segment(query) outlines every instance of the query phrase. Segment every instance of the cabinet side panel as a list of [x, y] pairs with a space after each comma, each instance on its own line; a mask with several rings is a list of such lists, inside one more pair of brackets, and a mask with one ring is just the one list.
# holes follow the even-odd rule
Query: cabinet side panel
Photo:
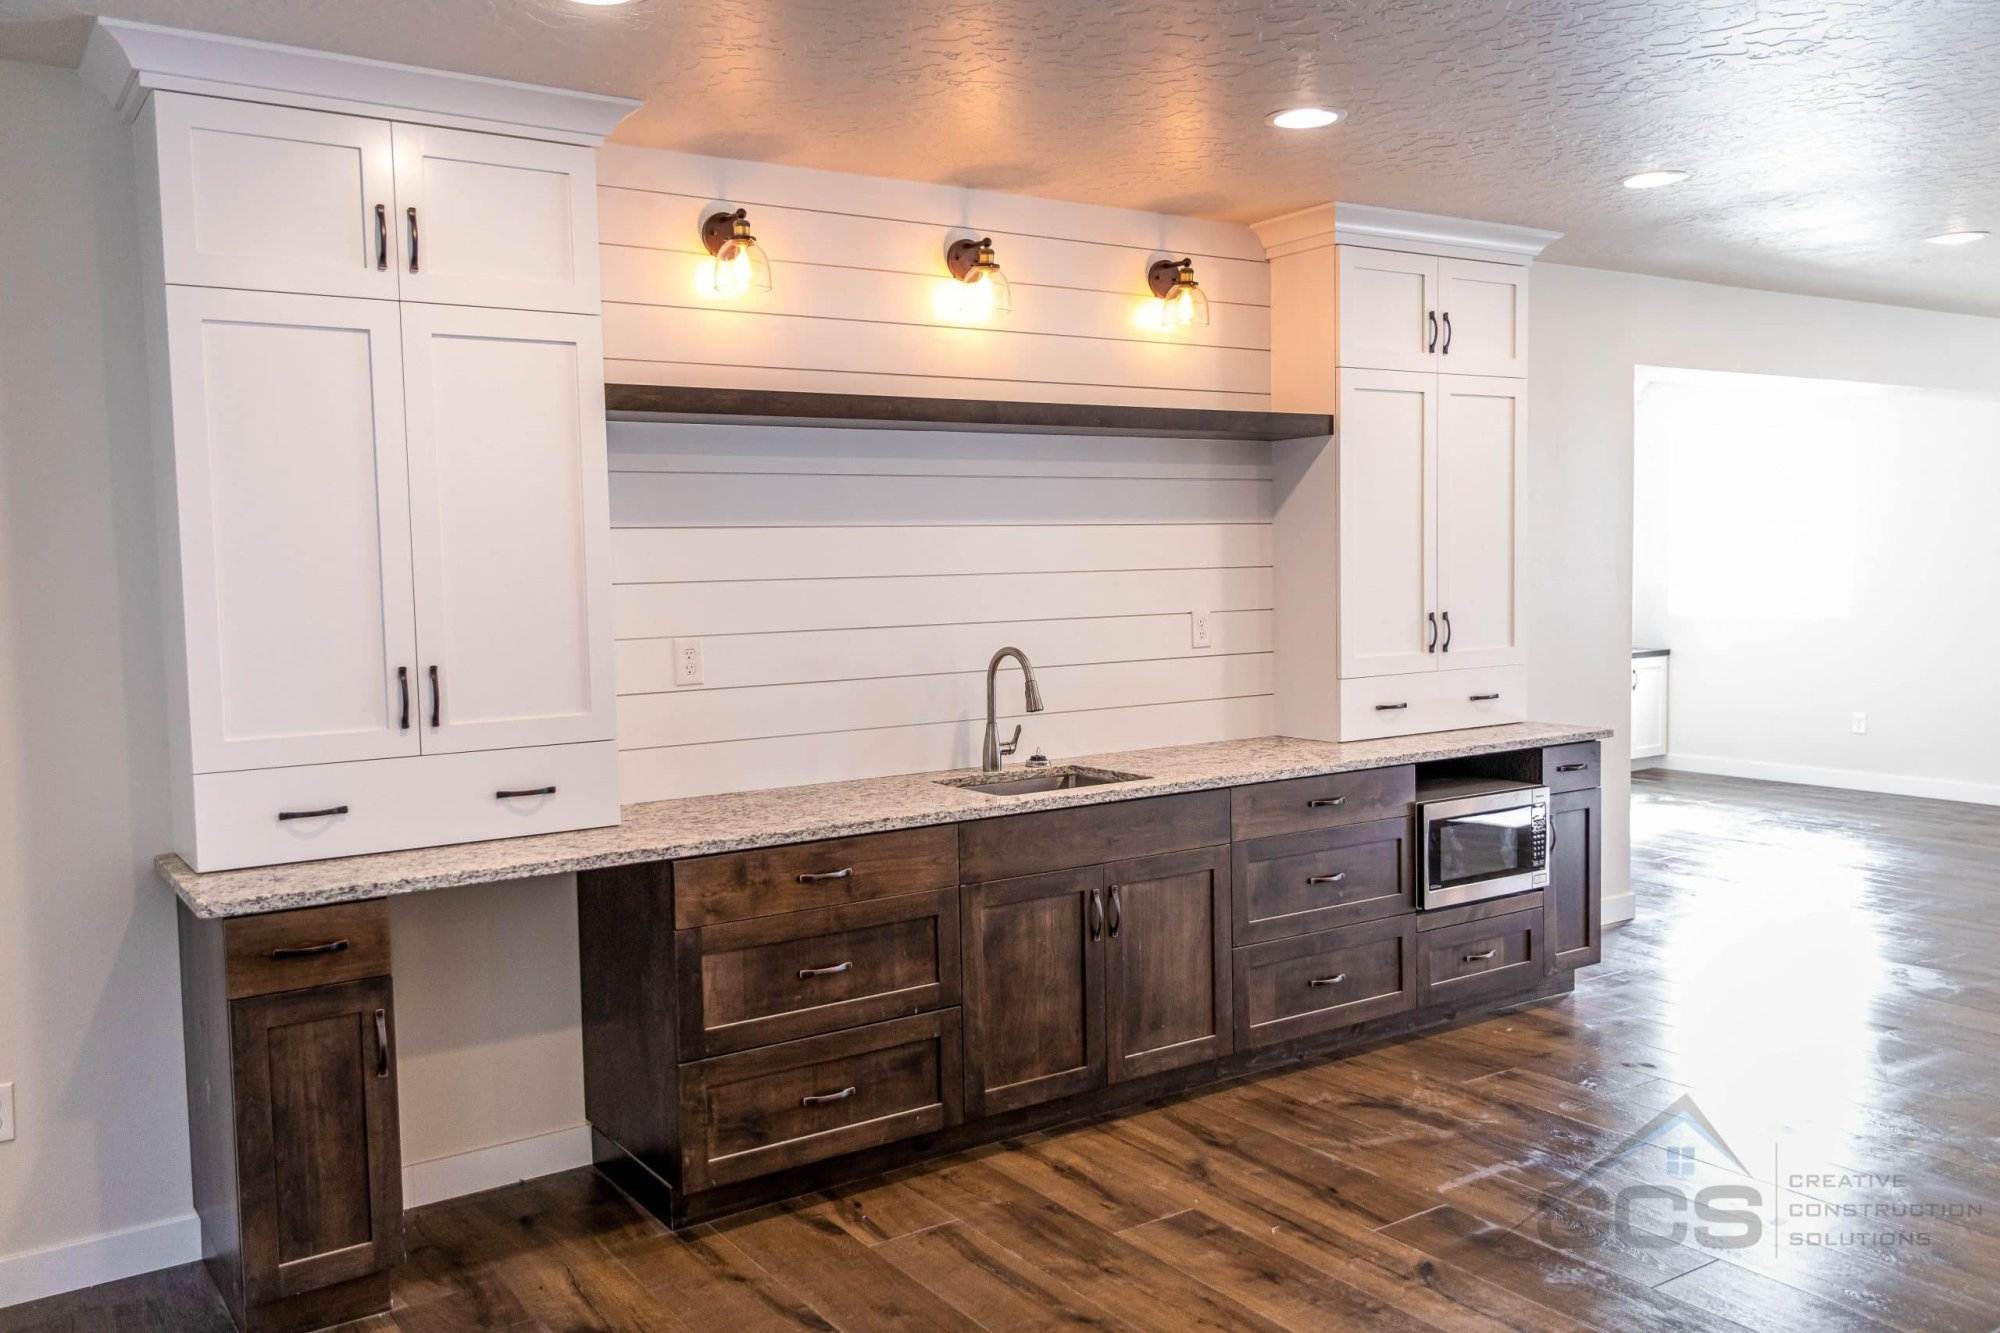
[[222, 922], [196, 920], [182, 904], [177, 909], [190, 1139], [191, 1182], [194, 1206], [200, 1222], [203, 1259], [238, 1324], [244, 1320], [232, 1059]]
[[1338, 740], [1340, 720], [1338, 667], [1339, 465], [1337, 441], [1319, 438], [1276, 442], [1273, 447], [1274, 509], [1275, 678], [1277, 727], [1281, 734], [1309, 739]]
[[590, 1123], [674, 1186], [679, 1186], [679, 1139], [677, 1113], [678, 1011], [672, 904], [672, 869], [666, 862], [580, 873], [577, 888], [582, 1029], [586, 1115]]
[[1271, 409], [1283, 412], [1332, 412], [1336, 402], [1335, 369], [1338, 363], [1338, 320], [1339, 268], [1336, 248], [1329, 246], [1274, 258], [1270, 261], [1271, 307]]

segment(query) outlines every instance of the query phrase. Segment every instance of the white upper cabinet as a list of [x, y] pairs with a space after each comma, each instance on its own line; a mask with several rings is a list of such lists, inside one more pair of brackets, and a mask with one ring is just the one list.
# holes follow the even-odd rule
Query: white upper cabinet
[[1437, 301], [1442, 329], [1437, 368], [1446, 374], [1525, 377], [1527, 362], [1527, 267], [1519, 265], [1441, 257], [1438, 263]]
[[162, 92], [150, 103], [159, 180], [158, 208], [166, 283], [396, 299], [399, 284], [393, 261], [395, 191], [390, 124], [381, 120]]
[[608, 504], [601, 336], [597, 320], [580, 316], [405, 304], [403, 317], [417, 610], [423, 691], [423, 749], [430, 753], [608, 739], [616, 731], [609, 624]]
[[414, 702], [415, 653], [399, 327], [392, 302], [174, 287], [166, 294], [190, 739], [195, 773], [418, 754], [419, 736], [404, 706], [406, 684]]
[[1525, 497], [1525, 391], [1518, 379], [1441, 375], [1437, 398], [1436, 495], [1436, 606], [1441, 629], [1437, 664], [1442, 668], [1498, 667], [1522, 663], [1522, 579], [1520, 538]]
[[405, 301], [598, 314], [600, 310], [594, 154], [583, 147], [400, 123], [393, 126], [400, 290]]
[[1438, 317], [1439, 260], [1431, 256], [1347, 245], [1339, 247], [1338, 294], [1338, 363], [1344, 367], [1434, 372], [1438, 369], [1441, 328]]
[[1436, 375], [1343, 369], [1339, 387], [1339, 676], [1365, 677], [1436, 669], [1440, 628], [1436, 619], [1438, 573], [1433, 538], [1437, 522], [1438, 412]]

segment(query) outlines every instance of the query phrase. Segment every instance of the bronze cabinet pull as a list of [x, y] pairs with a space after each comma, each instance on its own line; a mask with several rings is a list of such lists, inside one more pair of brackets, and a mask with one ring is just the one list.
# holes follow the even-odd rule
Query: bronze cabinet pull
[[1570, 773], [1583, 771], [1588, 768], [1588, 763], [1570, 763], [1558, 765], [1556, 771], [1559, 773]]
[[1314, 978], [1309, 981], [1309, 987], [1314, 988], [1335, 985], [1345, 981], [1347, 974], [1343, 972], [1330, 977]]
[[410, 247], [409, 272], [414, 273], [419, 272], [419, 241], [417, 209], [413, 206], [407, 209]]
[[837, 1092], [826, 1094], [810, 1094], [801, 1097], [800, 1104], [804, 1107], [823, 1105], [842, 1101], [854, 1095], [858, 1089], [851, 1085]]
[[1090, 915], [1090, 935], [1092, 940], [1096, 941], [1102, 938], [1105, 923], [1102, 897], [1099, 891], [1092, 890], [1089, 897]]
[[388, 1028], [385, 1009], [378, 1008], [374, 1014], [374, 1022], [377, 1045], [377, 1078], [387, 1078], [390, 1071], [390, 1058]]
[[495, 799], [499, 800], [545, 796], [557, 794], [557, 787], [552, 785], [532, 789], [500, 790], [495, 792]]
[[398, 685], [400, 698], [399, 721], [399, 729], [407, 731], [410, 726], [410, 707], [409, 670], [407, 666], [398, 666], [397, 671]]
[[1331, 874], [1307, 877], [1306, 882], [1310, 885], [1326, 885], [1342, 883], [1346, 877], [1346, 872], [1337, 872]]
[[1468, 696], [1470, 702], [1485, 702], [1498, 700], [1501, 696], [1499, 692], [1491, 692], [1487, 693], [1475, 694]]
[[1434, 653], [1437, 647], [1438, 637], [1438, 626], [1436, 612], [1427, 612], [1429, 635], [1426, 648], [1426, 653]]
[[1346, 796], [1335, 796], [1331, 797], [1313, 798], [1307, 801], [1308, 808], [1325, 808], [1338, 807], [1344, 804]]
[[840, 974], [850, 971], [853, 965], [850, 959], [834, 965], [799, 969], [798, 978], [803, 979]]
[[1490, 949], [1482, 953], [1462, 955], [1462, 962], [1474, 962], [1492, 960], [1496, 955], [1498, 949]]
[[1122, 912], [1119, 885], [1112, 885], [1109, 890], [1109, 934], [1114, 937], [1118, 934], [1122, 921]]
[[1440, 648], [1440, 652], [1449, 654], [1452, 640], [1452, 628], [1448, 611], [1440, 612], [1444, 631], [1444, 637]]
[[1374, 706], [1376, 711], [1394, 711], [1407, 709], [1409, 705], [1406, 701], [1388, 704], [1378, 704]]
[[349, 807], [344, 804], [315, 810], [297, 811], [280, 811], [277, 817], [280, 822], [296, 820], [321, 818], [349, 814]]
[[387, 235], [386, 206], [378, 203], [374, 207], [376, 238], [376, 267], [378, 271], [387, 271]]
[[350, 941], [346, 937], [315, 944], [303, 946], [287, 946], [275, 948], [270, 951], [269, 956], [274, 961], [292, 960], [338, 953], [346, 951], [350, 946]]
[[440, 729], [441, 724], [441, 699], [440, 668], [433, 663], [427, 669], [430, 688], [432, 697], [429, 723], [432, 730]]
[[799, 873], [795, 878], [799, 884], [810, 884], [845, 880], [851, 877], [853, 872], [851, 866], [825, 872], [809, 872]]
[[1427, 353], [1435, 353], [1437, 349], [1439, 328], [1436, 310], [1427, 311], [1427, 319], [1429, 334], [1429, 339], [1426, 349]]

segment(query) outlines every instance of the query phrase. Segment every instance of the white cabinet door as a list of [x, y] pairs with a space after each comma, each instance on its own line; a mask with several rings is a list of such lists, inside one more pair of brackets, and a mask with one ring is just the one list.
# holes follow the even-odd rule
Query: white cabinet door
[[415, 665], [398, 307], [386, 302], [178, 287], [167, 291], [167, 329], [192, 755], [196, 772], [416, 755], [419, 732], [405, 720], [402, 684], [408, 680], [413, 706]]
[[1525, 378], [1527, 367], [1527, 267], [1517, 265], [1446, 258], [1438, 260], [1438, 308], [1442, 328], [1438, 367], [1444, 373]]
[[393, 264], [394, 202], [390, 123], [365, 118], [162, 92], [151, 101], [160, 190], [159, 205], [166, 283], [394, 299], [398, 290]]
[[399, 253], [396, 258], [403, 301], [600, 314], [594, 156], [589, 148], [399, 123], [393, 127]]
[[1631, 758], [1663, 757], [1668, 751], [1668, 657], [1636, 658], [1632, 663]]
[[1438, 665], [1437, 574], [1431, 535], [1437, 522], [1437, 375], [1344, 369], [1339, 374], [1338, 410], [1340, 558], [1338, 674], [1348, 678], [1434, 670]]
[[1437, 608], [1442, 628], [1439, 651], [1442, 668], [1509, 666], [1523, 661], [1521, 535], [1525, 499], [1525, 385], [1519, 380], [1446, 375], [1438, 377], [1436, 497]]
[[1437, 292], [1439, 260], [1434, 257], [1344, 245], [1339, 247], [1339, 365], [1388, 370], [1437, 371], [1440, 339]]
[[407, 304], [402, 308], [422, 697], [423, 747], [430, 753], [607, 739], [615, 735], [609, 635], [608, 508], [601, 334], [596, 317]]

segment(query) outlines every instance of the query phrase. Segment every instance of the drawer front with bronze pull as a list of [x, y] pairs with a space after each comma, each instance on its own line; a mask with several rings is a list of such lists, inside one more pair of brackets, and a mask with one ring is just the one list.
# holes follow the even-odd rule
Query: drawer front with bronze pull
[[1405, 916], [1236, 949], [1234, 954], [1235, 1012], [1238, 1051], [1316, 1034], [1414, 1008], [1417, 996], [1416, 933], [1414, 916]]
[[1284, 938], [1415, 911], [1414, 856], [1411, 819], [1405, 816], [1236, 844], [1234, 851], [1234, 941], [1238, 946]]
[[390, 974], [388, 906], [386, 900], [374, 900], [229, 919], [223, 925], [228, 997], [232, 999], [340, 983]]
[[1238, 841], [1410, 815], [1415, 793], [1414, 766], [1406, 766], [1333, 774], [1235, 788], [1232, 793], [1233, 836]]
[[1451, 1002], [1466, 997], [1481, 997], [1531, 985], [1543, 973], [1544, 912], [1539, 904], [1530, 909], [1422, 933], [1419, 954], [1419, 980], [1423, 1004]]
[[940, 1130], [961, 1120], [962, 1078], [959, 1011], [953, 1008], [684, 1065], [679, 1070], [682, 1186], [693, 1192]]
[[958, 882], [958, 831], [954, 825], [921, 828], [688, 859], [674, 863], [675, 925], [683, 929], [827, 907], [948, 887]]
[[958, 890], [953, 888], [715, 925], [675, 933], [675, 968], [680, 986], [681, 1057], [692, 1060], [777, 1043], [955, 1005], [959, 1002]]
[[1601, 786], [1601, 749], [1598, 742], [1591, 741], [1545, 748], [1543, 752], [1543, 783], [1554, 793], [1594, 788]]

